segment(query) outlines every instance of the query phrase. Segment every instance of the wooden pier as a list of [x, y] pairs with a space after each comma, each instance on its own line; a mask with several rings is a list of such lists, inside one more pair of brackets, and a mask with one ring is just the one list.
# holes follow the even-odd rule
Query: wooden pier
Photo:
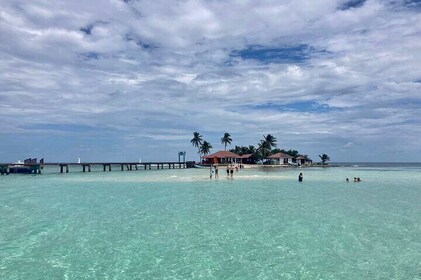
[[132, 162], [112, 162], [106, 163], [102, 162], [82, 163], [45, 163], [44, 166], [58, 166], [61, 173], [70, 173], [70, 167], [74, 168], [81, 167], [81, 172], [91, 172], [94, 166], [102, 166], [102, 171], [104, 172], [108, 171], [109, 173], [112, 169], [114, 167], [121, 171], [129, 171], [158, 169], [177, 169], [190, 168], [194, 167], [194, 162], [186, 161], [188, 162], [146, 162], [142, 163]]
[[21, 173], [40, 174], [44, 166], [58, 166], [60, 173], [69, 173], [71, 167], [73, 171], [74, 169], [79, 170], [82, 172], [91, 172], [94, 166], [98, 168], [104, 172], [109, 172], [113, 169], [123, 171], [149, 170], [156, 169], [156, 170], [163, 169], [177, 169], [190, 168], [194, 167], [194, 161], [188, 161], [186, 162], [146, 162], [142, 163], [132, 162], [101, 162], [79, 163], [47, 163], [43, 162], [42, 164], [23, 164], [18, 167], [21, 168], [25, 168], [29, 172], [18, 172], [16, 165], [12, 164], [0, 164], [0, 174], [2, 175], [12, 173]]

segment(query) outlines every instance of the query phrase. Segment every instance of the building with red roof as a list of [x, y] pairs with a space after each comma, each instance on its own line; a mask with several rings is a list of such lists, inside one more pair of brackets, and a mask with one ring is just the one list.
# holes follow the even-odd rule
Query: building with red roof
[[252, 154], [244, 154], [240, 156], [241, 158], [241, 163], [246, 164], [255, 164], [257, 160], [256, 157]]
[[234, 153], [227, 151], [219, 151], [210, 155], [202, 156], [203, 162], [205, 164], [224, 164], [235, 163], [241, 160], [241, 156], [238, 155]]

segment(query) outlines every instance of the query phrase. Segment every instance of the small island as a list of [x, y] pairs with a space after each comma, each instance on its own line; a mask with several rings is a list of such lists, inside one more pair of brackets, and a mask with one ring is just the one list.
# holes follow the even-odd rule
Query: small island
[[277, 148], [277, 138], [271, 134], [263, 135], [262, 141], [261, 139], [256, 148], [254, 145], [244, 146], [235, 146], [235, 148], [227, 151], [227, 145], [231, 145], [232, 141], [231, 135], [229, 133], [225, 132], [222, 138], [220, 139], [225, 149], [211, 154], [211, 150], [213, 147], [209, 142], [203, 139], [202, 135], [198, 132], [194, 132], [191, 141], [192, 145], [198, 149], [199, 158], [199, 164], [207, 166], [207, 165], [218, 164], [222, 165], [227, 164], [259, 165], [268, 166], [283, 166], [281, 167], [293, 166], [297, 167], [319, 165], [326, 166], [328, 161], [330, 161], [330, 157], [326, 154], [319, 155], [321, 162], [319, 163], [313, 164], [313, 160], [306, 155], [300, 153], [296, 150], [292, 149], [287, 150]]

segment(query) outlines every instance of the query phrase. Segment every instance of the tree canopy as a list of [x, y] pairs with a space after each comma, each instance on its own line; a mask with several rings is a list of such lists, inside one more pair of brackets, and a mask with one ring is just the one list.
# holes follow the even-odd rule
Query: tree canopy
[[190, 142], [191, 142], [193, 146], [199, 148], [203, 141], [202, 137], [199, 132], [194, 132], [193, 135], [193, 137]]
[[[297, 150], [293, 149], [286, 150], [277, 148], [277, 141], [276, 137], [270, 134], [266, 134], [268, 135], [263, 135], [263, 137], [260, 141], [256, 147], [252, 145], [246, 146], [235, 146], [234, 149], [230, 149], [229, 151], [239, 155], [252, 154], [256, 159], [263, 160], [267, 159], [269, 156], [279, 152], [292, 156], [294, 158], [301, 156], [305, 158], [309, 159], [307, 155], [300, 154]], [[208, 155], [213, 147], [209, 142], [203, 140], [202, 134], [201, 136], [199, 132], [193, 132], [193, 139], [190, 141], [192, 145], [198, 148], [198, 154]], [[225, 132], [223, 136], [220, 140], [222, 144], [223, 144], [226, 152], [227, 145], [231, 145], [232, 141], [231, 135], [229, 133]], [[331, 160], [327, 154], [319, 155], [323, 164]]]
[[330, 157], [326, 154], [321, 154], [323, 155], [319, 155], [319, 156], [321, 160], [323, 165], [327, 162], [330, 161]]
[[227, 144], [230, 144], [231, 146], [232, 139], [230, 134], [226, 132], [225, 134], [224, 132], [224, 136], [220, 139], [222, 144], [224, 144], [224, 148], [225, 148], [224, 150], [226, 151]]
[[199, 132], [194, 132], [193, 135], [193, 137], [190, 142], [191, 142], [194, 147], [198, 148], [199, 160], [200, 158], [201, 151], [201, 146], [203, 141], [202, 136]]
[[204, 155], [205, 155], [209, 154], [211, 149], [213, 148], [211, 144], [209, 142], [205, 141], [204, 140], [200, 147], [200, 152]]

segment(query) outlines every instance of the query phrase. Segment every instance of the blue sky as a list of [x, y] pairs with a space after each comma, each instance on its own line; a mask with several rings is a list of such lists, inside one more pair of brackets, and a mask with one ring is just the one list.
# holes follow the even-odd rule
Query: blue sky
[[420, 161], [421, 149], [421, 19], [421, 1], [385, 0], [193, 1], [142, 1], [138, 0], [46, 1], [2, 0], [0, 15], [0, 162], [12, 162], [30, 157], [44, 157], [48, 161], [130, 161], [178, 160], [178, 151], [187, 151], [187, 160], [197, 160], [197, 150], [189, 143], [196, 130], [214, 147], [212, 151], [223, 149], [220, 139], [225, 132], [231, 133], [234, 145], [256, 145], [269, 132], [277, 138], [279, 148], [296, 150], [317, 160], [319, 154], [326, 153], [335, 161]]

